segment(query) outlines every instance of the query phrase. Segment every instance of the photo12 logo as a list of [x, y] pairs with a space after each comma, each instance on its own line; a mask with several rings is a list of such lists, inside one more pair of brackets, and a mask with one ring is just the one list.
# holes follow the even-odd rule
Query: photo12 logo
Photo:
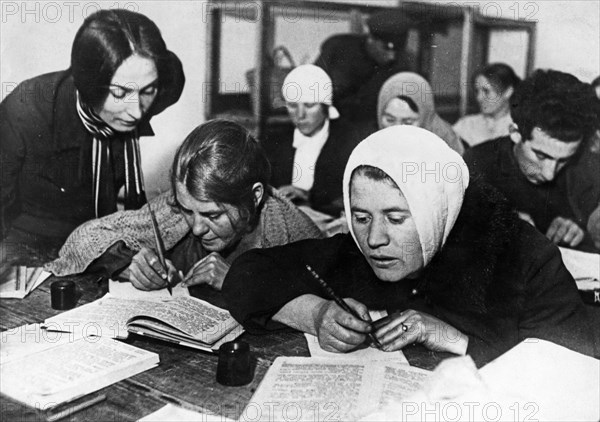
[[126, 9], [135, 12], [139, 12], [139, 7], [138, 3], [129, 1], [125, 2], [83, 2], [67, 1], [63, 2], [45, 1], [2, 1], [0, 4], [0, 14], [2, 23], [8, 23], [12, 21], [23, 23], [51, 23], [66, 22], [71, 23], [78, 22], [86, 18], [90, 15], [102, 9]]

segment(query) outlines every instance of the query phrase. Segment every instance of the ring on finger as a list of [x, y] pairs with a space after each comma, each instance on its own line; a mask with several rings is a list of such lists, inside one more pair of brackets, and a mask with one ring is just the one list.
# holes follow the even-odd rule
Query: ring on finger
[[404, 332], [408, 331], [408, 327], [409, 329], [408, 325], [404, 324], [406, 323], [401, 323], [401, 328], [403, 332]]

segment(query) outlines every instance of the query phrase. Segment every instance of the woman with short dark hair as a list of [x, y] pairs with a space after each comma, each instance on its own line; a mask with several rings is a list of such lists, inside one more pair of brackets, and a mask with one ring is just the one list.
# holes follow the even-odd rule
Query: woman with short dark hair
[[73, 43], [70, 69], [42, 75], [21, 83], [0, 105], [1, 163], [1, 234], [7, 247], [20, 246], [12, 251], [4, 251], [16, 259], [25, 254], [28, 247], [38, 248], [52, 256], [74, 228], [87, 220], [117, 211], [117, 193], [125, 186], [125, 209], [137, 209], [146, 202], [141, 173], [139, 145], [139, 137], [154, 135], [148, 121], [178, 100], [184, 85], [183, 67], [175, 54], [168, 50], [157, 26], [143, 15], [125, 9], [99, 10], [87, 18], [78, 31]]
[[213, 120], [199, 126], [188, 135], [177, 151], [173, 164], [171, 178], [172, 189], [151, 201], [167, 251], [167, 273], [161, 266], [154, 248], [154, 235], [147, 206], [135, 211], [122, 211], [82, 225], [67, 240], [57, 260], [48, 265], [48, 269], [57, 275], [65, 275], [83, 272], [101, 272], [106, 275], [129, 279], [135, 287], [146, 290], [163, 288], [180, 271], [185, 275], [183, 281], [186, 286], [205, 284], [219, 290], [232, 261], [242, 253], [250, 249], [279, 245], [302, 239], [320, 237], [320, 231], [307, 217], [268, 185], [270, 165], [259, 143], [241, 125], [225, 120]]
[[512, 123], [510, 112], [510, 99], [520, 83], [520, 79], [511, 67], [503, 63], [493, 63], [481, 69], [474, 74], [473, 79], [477, 102], [480, 108], [480, 113], [463, 117], [456, 122], [452, 129], [469, 145], [473, 146], [488, 140], [495, 139], [509, 134], [509, 128]]

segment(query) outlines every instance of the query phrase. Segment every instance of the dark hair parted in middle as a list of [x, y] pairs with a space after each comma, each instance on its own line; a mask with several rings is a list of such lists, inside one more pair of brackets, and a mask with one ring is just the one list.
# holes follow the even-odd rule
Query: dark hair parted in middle
[[530, 139], [533, 128], [538, 127], [549, 135], [564, 142], [574, 142], [582, 139], [587, 140], [594, 132], [598, 124], [598, 103], [591, 85], [582, 82], [571, 74], [552, 70], [538, 70], [522, 82], [511, 100], [511, 116], [524, 140]]
[[261, 204], [255, 205], [253, 187], [256, 182], [261, 183], [264, 187], [263, 203], [269, 193], [270, 164], [262, 148], [246, 129], [234, 122], [218, 119], [209, 121], [195, 128], [186, 138], [178, 150], [174, 159], [171, 177], [172, 188], [175, 195], [177, 182], [183, 184], [191, 196], [198, 200], [229, 204], [238, 209], [243, 220], [251, 227], [257, 219]]
[[116, 71], [123, 62], [134, 54], [153, 60], [156, 66], [159, 78], [158, 85], [158, 96], [151, 109], [151, 115], [157, 114], [177, 101], [182, 92], [185, 80], [182, 65], [176, 55], [168, 50], [160, 32], [155, 23], [144, 15], [123, 9], [112, 9], [110, 10], [101, 10], [87, 17], [75, 36], [71, 54], [71, 69], [76, 87], [85, 103], [92, 107], [99, 107], [107, 97], [110, 83]]
[[478, 76], [482, 76], [486, 78], [489, 83], [498, 91], [501, 93], [505, 92], [509, 87], [517, 88], [521, 81], [512, 68], [506, 64], [502, 63], [494, 63], [486, 66], [474, 74], [473, 79], [474, 79]]

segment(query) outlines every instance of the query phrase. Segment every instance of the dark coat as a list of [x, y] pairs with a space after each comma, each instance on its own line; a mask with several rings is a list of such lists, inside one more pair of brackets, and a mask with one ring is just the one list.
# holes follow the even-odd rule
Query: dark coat
[[519, 220], [499, 193], [487, 185], [473, 183], [468, 189], [459, 217], [443, 248], [426, 268], [421, 278], [392, 283], [379, 281], [349, 235], [338, 235], [329, 239], [304, 241], [277, 248], [250, 251], [235, 261], [224, 282], [223, 289], [231, 314], [251, 332], [262, 332], [283, 327], [270, 319], [285, 304], [302, 294], [326, 295], [304, 268], [307, 263], [343, 297], [353, 297], [371, 309], [403, 310], [412, 309], [428, 313], [448, 323], [469, 336], [468, 352], [479, 366], [488, 362], [528, 337], [542, 338], [590, 355], [595, 353], [586, 311], [573, 279], [564, 266], [558, 249], [529, 225]]
[[[545, 234], [553, 220], [558, 216], [574, 220], [585, 232], [590, 215], [600, 202], [600, 155], [592, 152], [583, 147], [574, 158], [561, 170], [553, 181], [540, 185], [535, 185], [528, 181], [521, 171], [513, 152], [513, 143], [508, 136], [482, 143], [465, 152], [464, 159], [474, 177], [481, 177], [503, 193], [519, 211], [529, 214], [541, 232]], [[591, 235], [587, 234], [577, 249], [593, 252], [599, 252], [593, 244]]]
[[343, 116], [352, 121], [365, 130], [377, 131], [377, 101], [380, 89], [387, 79], [398, 72], [409, 70], [410, 67], [405, 57], [401, 57], [397, 62], [384, 66], [378, 65], [369, 55], [365, 47], [367, 35], [361, 34], [339, 34], [330, 37], [322, 43], [320, 54], [314, 63], [326, 71], [332, 80], [333, 88], [333, 102]]
[[[310, 192], [310, 206], [319, 211], [338, 216], [343, 208], [342, 200], [342, 185], [343, 173], [348, 159], [353, 149], [362, 139], [361, 135], [353, 124], [340, 117], [334, 120], [330, 120], [330, 133], [328, 139], [323, 147], [315, 165], [314, 176], [314, 184]], [[272, 170], [271, 183], [274, 187], [278, 187], [291, 184], [294, 171], [294, 161], [295, 149], [293, 145], [293, 126], [289, 126], [276, 130], [272, 130], [262, 144], [270, 161]]]
[[[92, 138], [83, 125], [76, 111], [76, 91], [71, 73], [67, 70], [42, 75], [23, 82], [0, 104], [1, 170], [1, 202], [0, 227], [2, 236], [6, 235], [10, 227], [29, 233], [63, 240], [80, 224], [95, 217], [92, 189]], [[123, 140], [118, 136], [112, 141], [111, 150], [114, 163], [123, 162]], [[124, 165], [113, 167], [116, 193], [124, 185], [125, 179]], [[139, 136], [150, 136], [154, 134], [147, 120], [143, 121], [137, 128]], [[149, 113], [149, 117], [176, 101], [181, 91], [167, 103], [161, 100], [160, 109]]]

